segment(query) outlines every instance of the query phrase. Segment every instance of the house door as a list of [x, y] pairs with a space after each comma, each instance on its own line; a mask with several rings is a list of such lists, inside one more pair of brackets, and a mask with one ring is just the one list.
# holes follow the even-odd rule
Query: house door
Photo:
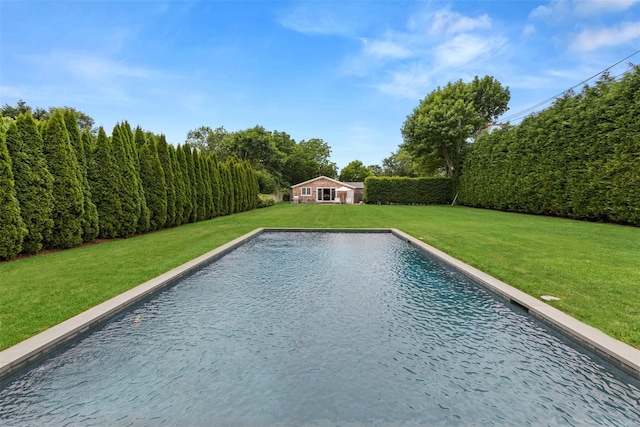
[[317, 191], [317, 201], [320, 202], [330, 202], [335, 201], [336, 193], [335, 189], [333, 188], [318, 188]]

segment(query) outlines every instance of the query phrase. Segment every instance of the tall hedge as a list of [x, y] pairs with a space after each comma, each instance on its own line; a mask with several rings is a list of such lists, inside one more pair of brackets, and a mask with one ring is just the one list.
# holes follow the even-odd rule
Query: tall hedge
[[82, 243], [82, 219], [84, 212], [84, 200], [82, 184], [78, 173], [79, 167], [65, 124], [62, 112], [58, 110], [54, 112], [45, 127], [43, 135], [44, 146], [43, 151], [50, 172], [53, 178], [53, 204], [52, 215], [54, 224], [51, 236], [48, 242], [48, 246], [54, 248], [68, 248], [76, 246]]
[[53, 178], [49, 171], [42, 151], [43, 147], [43, 142], [31, 113], [18, 115], [15, 123], [7, 131], [7, 144], [12, 161], [16, 191], [16, 195], [20, 203], [21, 215], [28, 232], [23, 241], [22, 253], [34, 254], [41, 250], [45, 241], [50, 238], [53, 227], [52, 211], [53, 207]]
[[72, 110], [65, 110], [64, 113], [65, 126], [69, 135], [70, 141], [77, 159], [79, 167], [76, 172], [82, 185], [83, 195], [83, 208], [84, 212], [81, 221], [83, 231], [82, 238], [85, 243], [94, 240], [98, 234], [98, 216], [97, 209], [93, 201], [87, 174], [87, 162], [83, 139], [77, 124], [76, 116]]
[[112, 145], [103, 128], [99, 127], [97, 139], [92, 151], [88, 165], [88, 176], [92, 191], [93, 200], [97, 208], [99, 220], [99, 237], [104, 238], [112, 238], [120, 236], [120, 223], [122, 216], [122, 208], [119, 193], [119, 176], [114, 157]]
[[139, 183], [139, 177], [135, 167], [130, 145], [132, 143], [126, 127], [116, 123], [112, 133], [112, 144], [114, 156], [114, 163], [117, 174], [118, 194], [120, 201], [122, 213], [119, 224], [120, 226], [118, 234], [119, 237], [127, 237], [134, 234], [138, 226], [138, 221], [141, 211], [141, 199]]
[[189, 223], [193, 207], [192, 186], [188, 166], [186, 150], [190, 151], [187, 144], [183, 146], [178, 146], [176, 150], [177, 160], [181, 176], [184, 186], [184, 195], [185, 197], [182, 215], [182, 224]]
[[176, 195], [175, 176], [169, 152], [170, 148], [167, 143], [164, 135], [160, 135], [157, 142], [157, 150], [161, 165], [164, 172], [166, 185], [167, 214], [166, 221], [166, 226], [171, 227], [175, 225], [176, 215]]
[[459, 202], [467, 205], [520, 212], [640, 225], [640, 119], [640, 67], [636, 67], [619, 81], [606, 76], [592, 86], [587, 86], [578, 94], [569, 94], [559, 99], [549, 108], [524, 120], [520, 125], [495, 131], [480, 138], [470, 149], [465, 158], [459, 184]]
[[364, 197], [365, 203], [376, 204], [416, 204], [423, 205], [452, 203], [453, 197], [453, 186], [451, 178], [419, 178], [397, 177], [372, 177], [365, 178]]
[[146, 201], [150, 211], [150, 230], [159, 230], [165, 226], [167, 217], [167, 188], [164, 174], [157, 150], [155, 141], [149, 138], [141, 147], [139, 152], [140, 160], [140, 174], [146, 196]]
[[[140, 199], [141, 208], [136, 229], [136, 233], [143, 233], [149, 231], [150, 227], [150, 221], [151, 213], [146, 200], [146, 194], [142, 180], [140, 176], [140, 166], [139, 147], [144, 144], [146, 138], [142, 129], [138, 126], [132, 136], [129, 146], [131, 151], [136, 174], [138, 179], [138, 192]], [[127, 122], [125, 122], [126, 126], [130, 128]]]
[[11, 161], [5, 140], [5, 135], [0, 131], [0, 260], [8, 259], [18, 254], [22, 249], [23, 240], [28, 231], [24, 224], [20, 214], [20, 207], [15, 191], [13, 174], [11, 166]]

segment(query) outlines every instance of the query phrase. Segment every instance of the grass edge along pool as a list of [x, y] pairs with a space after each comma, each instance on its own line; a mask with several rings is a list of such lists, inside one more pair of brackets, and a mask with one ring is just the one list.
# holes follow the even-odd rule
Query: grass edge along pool
[[33, 364], [63, 346], [100, 325], [134, 305], [150, 297], [171, 285], [181, 278], [212, 262], [264, 232], [275, 231], [319, 232], [390, 233], [438, 258], [512, 304], [517, 306], [539, 320], [552, 327], [583, 347], [634, 377], [640, 380], [640, 351], [607, 335], [602, 332], [571, 317], [549, 305], [473, 267], [458, 260], [435, 248], [397, 229], [323, 229], [301, 228], [258, 228], [211, 251], [69, 319], [39, 334], [0, 352], [0, 381], [8, 378]]

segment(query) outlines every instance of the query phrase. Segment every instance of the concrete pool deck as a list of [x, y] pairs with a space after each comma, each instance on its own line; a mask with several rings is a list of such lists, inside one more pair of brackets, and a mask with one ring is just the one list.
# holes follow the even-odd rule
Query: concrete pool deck
[[397, 229], [327, 229], [289, 228], [259, 228], [163, 274], [129, 290], [9, 348], [0, 352], [0, 380], [8, 378], [69, 343], [131, 307], [170, 286], [177, 280], [212, 262], [264, 232], [284, 232], [288, 231], [317, 232], [391, 233], [403, 240], [418, 247], [453, 267], [512, 304], [517, 306], [539, 320], [555, 329], [600, 357], [634, 377], [640, 380], [640, 351], [607, 335], [602, 332], [571, 317], [540, 300], [529, 295], [469, 265], [464, 263], [429, 245]]

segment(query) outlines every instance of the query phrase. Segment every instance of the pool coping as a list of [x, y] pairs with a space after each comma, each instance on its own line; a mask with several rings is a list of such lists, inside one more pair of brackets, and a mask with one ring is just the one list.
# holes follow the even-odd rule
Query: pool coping
[[0, 381], [6, 379], [100, 325], [134, 305], [165, 289], [179, 279], [203, 266], [216, 260], [264, 232], [342, 232], [365, 233], [391, 233], [397, 237], [427, 252], [471, 278], [502, 298], [526, 311], [532, 316], [547, 324], [580, 344], [590, 351], [634, 377], [640, 380], [640, 350], [621, 342], [543, 302], [445, 253], [398, 229], [390, 228], [258, 228], [196, 258], [85, 311], [42, 332], [0, 352]]

